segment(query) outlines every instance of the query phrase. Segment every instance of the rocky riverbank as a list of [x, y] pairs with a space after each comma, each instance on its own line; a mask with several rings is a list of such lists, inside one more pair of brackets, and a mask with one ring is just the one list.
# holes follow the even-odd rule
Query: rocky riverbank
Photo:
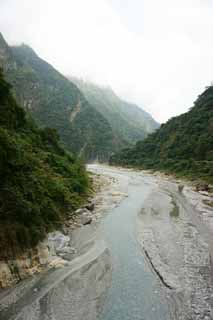
[[213, 318], [213, 300], [212, 277], [213, 271], [212, 262], [213, 252], [212, 248], [213, 238], [213, 210], [211, 205], [213, 199], [211, 194], [203, 191], [198, 192], [190, 182], [183, 185], [183, 181], [176, 181], [168, 177], [163, 177], [157, 173], [153, 178], [155, 182], [153, 189], [149, 196], [146, 200], [139, 214], [138, 227], [138, 240], [146, 255], [148, 260], [165, 288], [168, 301], [171, 308], [172, 319], [189, 319], [198, 320], [202, 319], [209, 320]]
[[138, 215], [137, 231], [138, 241], [149, 264], [161, 282], [167, 300], [170, 307], [171, 319], [177, 320], [184, 320], [189, 319], [198, 320], [202, 319], [207, 320], [213, 319], [213, 268], [212, 264], [213, 258], [213, 201], [212, 186], [207, 186], [178, 179], [159, 173], [136, 171], [132, 169], [112, 168], [105, 168], [110, 171], [114, 169], [116, 174], [122, 174], [128, 176], [132, 182], [137, 184], [140, 179], [145, 183], [150, 184], [150, 191]]
[[[67, 221], [62, 230], [50, 233], [45, 241], [40, 244], [42, 250], [38, 249], [39, 257], [37, 253], [34, 266], [33, 267], [31, 259], [28, 266], [25, 256], [21, 257], [25, 267], [21, 263], [19, 266], [19, 259], [14, 260], [18, 268], [18, 275], [22, 277], [16, 277], [16, 272], [11, 272], [6, 262], [6, 267], [3, 266], [1, 276], [5, 284], [10, 286], [10, 288], [4, 289], [0, 289], [0, 319], [9, 320], [18, 320], [22, 319], [29, 320], [41, 320], [46, 319], [69, 320], [70, 318], [78, 320], [92, 320], [97, 318], [103, 305], [108, 287], [110, 286], [112, 269], [109, 251], [103, 237], [103, 232], [100, 225], [99, 220], [101, 216], [119, 203], [126, 195], [122, 190], [118, 180], [106, 175], [99, 175], [94, 172], [90, 175], [92, 175], [94, 189], [94, 195], [83, 208], [79, 209], [74, 219], [73, 215], [68, 222]], [[41, 261], [41, 252], [45, 253], [43, 255]]]
[[[146, 318], [149, 313], [143, 314], [143, 306], [135, 305], [134, 293], [137, 280], [142, 276], [146, 279], [152, 268], [153, 275], [168, 304], [170, 311], [169, 320], [209, 320], [213, 318], [212, 263], [212, 227], [213, 223], [212, 204], [212, 195], [203, 191], [197, 192], [192, 185], [162, 175], [126, 169], [96, 165], [87, 167], [92, 171], [94, 190], [94, 195], [83, 208], [79, 209], [75, 217], [71, 216], [64, 226], [62, 230], [49, 234], [47, 239], [42, 243], [43, 256], [34, 258], [36, 268], [33, 276], [29, 278], [29, 273], [24, 274], [28, 279], [22, 281], [18, 278], [12, 280], [20, 282], [7, 289], [0, 290], [0, 318], [6, 320], [42, 320], [46, 319], [69, 320], [70, 318], [78, 320], [93, 320], [98, 318], [105, 302], [106, 292], [111, 285], [112, 265], [109, 251], [103, 237], [103, 224], [99, 223], [104, 215], [110, 212], [119, 212], [119, 221], [108, 216], [105, 221], [109, 218], [111, 228], [108, 235], [112, 233], [115, 240], [121, 236], [118, 246], [119, 250], [116, 254], [116, 260], [121, 251], [126, 265], [130, 264], [125, 260], [128, 255], [131, 259], [132, 248], [129, 243], [123, 244], [123, 239], [128, 235], [133, 249], [137, 244], [129, 233], [129, 223], [133, 224], [138, 211], [137, 228], [137, 237], [146, 262], [147, 274], [142, 268], [139, 273], [138, 264], [141, 258], [136, 256], [121, 282], [121, 293], [125, 292], [128, 297], [123, 303], [142, 311], [132, 315], [132, 319], [136, 319], [140, 315]], [[137, 303], [141, 304], [139, 295], [145, 296], [151, 289], [147, 287], [140, 280], [137, 297]], [[128, 272], [134, 268], [138, 271], [136, 279]], [[155, 289], [151, 294], [151, 302], [155, 297]], [[128, 196], [127, 200], [120, 205], [121, 200]], [[117, 290], [117, 278], [113, 287]], [[153, 319], [158, 319], [158, 313], [156, 318], [153, 311]], [[115, 225], [117, 226], [116, 233], [113, 234]], [[165, 318], [161, 313], [160, 320]], [[124, 220], [129, 217], [128, 223]], [[111, 210], [117, 206], [117, 210]], [[125, 288], [126, 279], [128, 284]], [[31, 269], [27, 267], [27, 272]]]
[[26, 251], [24, 253], [17, 255], [14, 254], [14, 258], [2, 261], [0, 261], [0, 288], [5, 288], [14, 285], [18, 282], [29, 277], [52, 268], [58, 268], [66, 265], [68, 260], [74, 259], [78, 253], [76, 248], [73, 247], [71, 239], [73, 231], [98, 220], [101, 214], [109, 209], [119, 201], [123, 197], [119, 193], [113, 197], [114, 201], [107, 202], [107, 194], [110, 194], [111, 190], [116, 190], [117, 182], [115, 179], [105, 176], [97, 175], [93, 173], [91, 177], [93, 181], [93, 196], [88, 201], [83, 208], [78, 209], [75, 213], [70, 215], [70, 219], [66, 221], [62, 229], [48, 234], [47, 238], [41, 242], [36, 247]]

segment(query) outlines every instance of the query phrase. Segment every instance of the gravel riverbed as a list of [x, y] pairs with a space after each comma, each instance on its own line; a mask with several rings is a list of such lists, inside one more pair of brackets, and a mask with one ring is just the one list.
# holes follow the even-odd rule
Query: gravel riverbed
[[179, 189], [180, 182], [160, 175], [120, 168], [113, 168], [102, 165], [89, 165], [88, 170], [92, 172], [96, 193], [91, 201], [91, 210], [72, 223], [66, 225], [63, 233], [50, 235], [50, 240], [57, 249], [51, 266], [39, 274], [29, 278], [8, 289], [1, 289], [0, 294], [0, 319], [5, 320], [94, 320], [98, 319], [103, 320], [160, 320], [208, 320], [213, 319], [212, 263], [213, 255], [213, 221], [212, 198], [209, 194], [195, 192], [190, 185], [186, 184], [183, 188]]

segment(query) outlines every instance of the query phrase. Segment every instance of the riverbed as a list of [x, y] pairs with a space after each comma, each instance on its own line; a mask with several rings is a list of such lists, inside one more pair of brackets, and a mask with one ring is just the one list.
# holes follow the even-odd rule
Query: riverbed
[[[87, 166], [89, 171], [103, 177], [110, 179], [110, 183], [97, 194], [95, 201], [96, 205], [93, 215], [93, 224], [70, 231], [71, 245], [76, 248], [76, 255], [62, 267], [49, 270], [22, 282], [12, 288], [0, 291], [0, 320], [6, 320], [137, 320], [198, 320], [202, 319], [207, 320], [213, 319], [212, 308], [213, 297], [212, 286], [212, 231], [201, 217], [200, 213], [189, 199], [191, 195], [179, 191], [177, 182], [165, 179], [160, 176], [132, 170], [116, 168], [96, 164]], [[194, 203], [197, 196], [192, 196]]]
[[131, 175], [120, 173], [118, 174], [112, 169], [107, 168], [107, 174], [113, 175], [119, 181], [123, 189], [128, 195], [124, 200], [103, 219], [102, 223], [107, 243], [111, 253], [113, 271], [112, 278], [112, 283], [105, 303], [103, 312], [98, 319], [105, 320], [130, 320], [134, 319], [143, 320], [165, 320], [170, 319], [169, 310], [162, 292], [161, 284], [149, 264], [138, 243], [136, 229], [137, 215], [141, 208], [152, 187], [150, 183], [149, 179], [144, 179], [136, 178]]
[[[208, 320], [213, 319], [212, 262], [213, 251], [212, 246], [213, 241], [212, 222], [212, 209], [201, 205], [203, 196], [191, 191], [189, 187], [179, 188], [179, 183], [173, 179], [138, 171], [119, 168], [106, 167], [93, 165], [90, 169], [98, 173], [107, 174], [117, 178], [123, 188], [125, 187], [128, 197], [102, 221], [112, 257], [113, 273], [111, 286], [101, 319], [179, 319], [203, 319]], [[201, 212], [197, 207], [201, 207], [206, 212]]]

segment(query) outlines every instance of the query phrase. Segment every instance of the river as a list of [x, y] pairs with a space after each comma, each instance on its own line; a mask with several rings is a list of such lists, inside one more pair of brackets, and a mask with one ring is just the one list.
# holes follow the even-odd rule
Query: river
[[[112, 210], [105, 218], [103, 222], [104, 231], [112, 258], [113, 271], [112, 282], [107, 299], [105, 304], [103, 313], [100, 317], [101, 320], [163, 320], [170, 319], [167, 306], [162, 296], [159, 280], [148, 264], [143, 253], [138, 244], [136, 232], [136, 223], [137, 215], [141, 208], [145, 199], [150, 192], [151, 186], [148, 180], [134, 177], [128, 176], [128, 197], [122, 201], [118, 207]], [[116, 174], [114, 170], [108, 169], [107, 173], [112, 175], [118, 179], [123, 180], [122, 173]]]
[[120, 203], [115, 209], [110, 212], [102, 222], [112, 258], [113, 271], [112, 282], [100, 320], [140, 319], [149, 320], [172, 319], [176, 320], [201, 319], [209, 320], [213, 318], [213, 308], [212, 253], [213, 234], [209, 226], [208, 220], [204, 221], [200, 213], [190, 202], [187, 195], [179, 188], [176, 180], [166, 179], [159, 175], [153, 175], [138, 171], [93, 165], [90, 169], [99, 174], [106, 174], [116, 178], [120, 183], [119, 189], [129, 194], [127, 198]]
[[100, 194], [104, 206], [100, 207], [97, 223], [80, 228], [70, 233], [71, 245], [76, 248], [77, 255], [62, 268], [48, 271], [20, 283], [15, 287], [0, 291], [0, 320], [6, 320], [174, 320], [203, 319], [208, 320], [212, 319], [212, 299], [213, 295], [211, 278], [212, 270], [208, 241], [212, 240], [209, 231], [199, 218], [196, 212], [190, 205], [184, 195], [178, 193], [177, 184], [152, 175], [130, 170], [114, 168], [100, 165], [89, 165], [88, 170], [99, 175], [109, 177], [115, 181], [109, 188]]

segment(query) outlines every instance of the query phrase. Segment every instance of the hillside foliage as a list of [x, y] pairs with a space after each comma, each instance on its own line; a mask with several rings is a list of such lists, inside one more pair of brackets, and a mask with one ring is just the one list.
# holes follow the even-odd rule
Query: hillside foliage
[[44, 238], [47, 232], [61, 227], [68, 214], [73, 212], [84, 202], [87, 196], [89, 184], [87, 175], [84, 166], [72, 155], [64, 150], [60, 144], [57, 132], [53, 129], [48, 128], [42, 129], [38, 128], [22, 108], [18, 106], [11, 94], [11, 90], [10, 86], [4, 79], [0, 70], [0, 108], [1, 112], [0, 121], [0, 258], [2, 258], [14, 255], [18, 248], [24, 249], [32, 247], [36, 245], [38, 241]]
[[143, 141], [138, 142], [133, 148], [127, 148], [111, 157], [110, 163], [115, 164], [140, 167], [146, 169], [162, 170], [195, 179], [203, 179], [212, 183], [213, 181], [213, 87], [209, 86], [198, 98], [193, 107], [186, 113], [171, 119], [160, 127], [155, 133], [151, 134]]

